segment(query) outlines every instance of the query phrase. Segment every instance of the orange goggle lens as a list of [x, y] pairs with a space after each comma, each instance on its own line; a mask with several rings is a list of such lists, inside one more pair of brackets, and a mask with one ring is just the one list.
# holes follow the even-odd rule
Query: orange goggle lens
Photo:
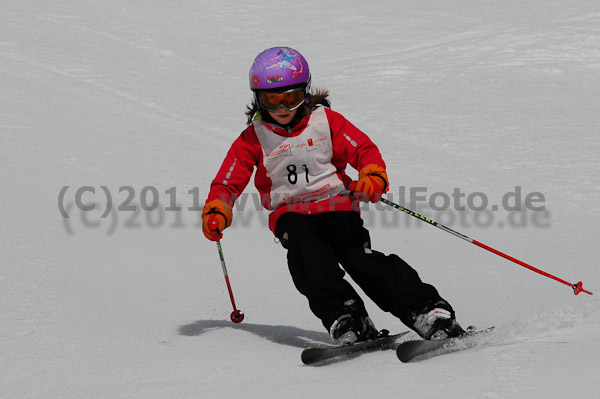
[[292, 111], [299, 107], [304, 102], [304, 89], [295, 89], [283, 93], [261, 92], [259, 94], [259, 100], [262, 107], [269, 111], [274, 112], [281, 107], [285, 107], [288, 111]]

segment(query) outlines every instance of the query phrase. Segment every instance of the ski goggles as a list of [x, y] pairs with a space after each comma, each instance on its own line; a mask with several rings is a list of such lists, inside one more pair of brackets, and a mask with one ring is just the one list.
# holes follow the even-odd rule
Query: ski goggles
[[263, 108], [270, 112], [275, 112], [282, 107], [290, 112], [301, 106], [305, 99], [305, 92], [303, 87], [279, 93], [273, 92], [257, 92], [258, 100], [262, 108]]

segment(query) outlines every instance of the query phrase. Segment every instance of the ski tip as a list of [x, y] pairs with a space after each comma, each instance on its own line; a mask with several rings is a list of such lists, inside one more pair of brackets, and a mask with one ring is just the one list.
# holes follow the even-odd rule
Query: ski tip
[[390, 334], [388, 330], [382, 330], [379, 335], [375, 338], [348, 345], [319, 347], [319, 346], [308, 347], [303, 350], [301, 354], [301, 361], [306, 365], [321, 365], [328, 364], [337, 360], [342, 360], [351, 358], [367, 352], [374, 352], [380, 350], [391, 350], [395, 349], [400, 338], [409, 333], [409, 331], [402, 332], [397, 334]]
[[483, 333], [492, 332], [495, 328], [495, 326], [491, 326], [483, 329], [478, 329], [477, 327], [473, 326], [469, 326], [466, 330], [465, 334], [461, 336], [468, 336], [475, 335]]
[[472, 341], [471, 338], [494, 330], [495, 326], [488, 327], [484, 329], [479, 330], [471, 326], [467, 328], [466, 333], [460, 336], [436, 340], [425, 340], [421, 339], [408, 341], [404, 342], [397, 346], [396, 351], [396, 355], [401, 362], [406, 363], [418, 358], [434, 356], [437, 351], [438, 354], [449, 353], [470, 348], [473, 345], [460, 345], [456, 346], [455, 344], [464, 340], [466, 342]]

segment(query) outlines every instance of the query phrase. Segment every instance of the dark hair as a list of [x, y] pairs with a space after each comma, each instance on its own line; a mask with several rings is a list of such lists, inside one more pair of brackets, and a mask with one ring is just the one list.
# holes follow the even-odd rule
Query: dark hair
[[[328, 98], [329, 94], [328, 90], [320, 90], [318, 89], [313, 92], [309, 92], [307, 95], [308, 102], [304, 104], [299, 108], [295, 118], [295, 120], [299, 120], [309, 115], [320, 105], [330, 108], [331, 104]], [[259, 105], [255, 97], [250, 105], [246, 106], [247, 125], [251, 125], [257, 112], [260, 114], [263, 120], [271, 121], [271, 117], [269, 116], [268, 111], [263, 110]]]

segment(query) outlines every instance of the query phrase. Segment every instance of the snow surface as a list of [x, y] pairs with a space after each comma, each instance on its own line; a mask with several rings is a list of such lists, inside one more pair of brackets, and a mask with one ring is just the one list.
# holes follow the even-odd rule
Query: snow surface
[[[2, 183], [0, 301], [0, 398], [389, 398], [531, 398], [596, 397], [600, 381], [599, 253], [600, 87], [600, 4], [597, 0], [461, 1], [333, 1], [272, 3], [200, 1], [81, 1], [3, 0], [0, 6], [0, 122]], [[215, 245], [204, 238], [198, 226], [199, 212], [186, 209], [204, 201], [209, 185], [232, 141], [245, 126], [244, 108], [250, 100], [246, 74], [255, 54], [273, 45], [289, 45], [302, 51], [311, 64], [314, 87], [330, 89], [333, 107], [366, 132], [382, 149], [397, 200], [399, 187], [427, 187], [427, 193], [486, 193], [492, 205], [518, 185], [524, 193], [542, 192], [546, 212], [471, 212], [420, 210], [455, 229], [573, 283], [580, 281], [597, 296], [573, 295], [569, 287], [536, 274], [393, 210], [371, 208], [364, 213], [376, 249], [404, 257], [455, 306], [460, 323], [498, 327], [481, 347], [412, 364], [400, 364], [391, 352], [376, 353], [319, 368], [300, 364], [301, 346], [329, 341], [327, 335], [294, 288], [287, 271], [284, 252], [265, 227], [266, 212], [255, 211], [250, 198], [222, 242], [235, 296], [247, 319], [238, 326], [228, 320], [231, 309]], [[367, 300], [367, 306], [377, 326], [399, 332], [406, 328]], [[102, 219], [107, 202], [102, 186], [112, 194], [114, 207], [124, 204], [129, 189], [138, 212], [115, 209]], [[97, 204], [95, 211], [81, 212], [74, 203], [77, 189], [89, 186], [97, 191], [83, 193], [83, 204]], [[156, 188], [162, 206], [154, 213], [139, 209], [152, 203], [152, 188]], [[169, 188], [175, 187], [182, 212], [170, 211]], [[70, 217], [61, 216], [59, 202]]]

